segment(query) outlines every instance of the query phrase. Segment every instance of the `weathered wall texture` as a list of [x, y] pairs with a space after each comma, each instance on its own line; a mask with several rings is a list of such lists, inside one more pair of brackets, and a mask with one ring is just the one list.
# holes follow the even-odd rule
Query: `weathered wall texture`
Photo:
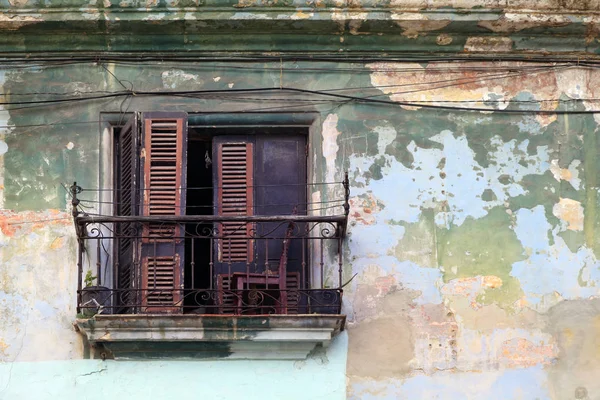
[[275, 51], [304, 52], [342, 52], [350, 54], [360, 52], [393, 52], [428, 55], [432, 52], [443, 54], [560, 54], [574, 59], [573, 55], [600, 54], [600, 3], [596, 0], [381, 0], [152, 0], [47, 0], [42, 2], [31, 0], [1, 0], [0, 28], [5, 34], [0, 36], [0, 44], [5, 53], [62, 53], [67, 45], [77, 52], [105, 52], [220, 52], [229, 51], [262, 54]]
[[[417, 63], [369, 62], [294, 62], [279, 59], [253, 62], [70, 62], [0, 67], [0, 104], [0, 111], [0, 279], [0, 399], [23, 398], [31, 374], [49, 388], [38, 399], [65, 393], [99, 396], [79, 388], [116, 382], [114, 388], [146, 385], [163, 370], [171, 377], [188, 376], [190, 367], [211, 371], [203, 382], [210, 382], [214, 372], [241, 374], [240, 365], [253, 374], [243, 385], [270, 381], [273, 371], [281, 371], [279, 399], [303, 393], [305, 398], [342, 398], [344, 383], [350, 399], [390, 398], [499, 399], [600, 399], [600, 261], [598, 194], [599, 142], [597, 117], [600, 73], [595, 67], [531, 62], [435, 61]], [[68, 211], [68, 195], [63, 186], [76, 180], [83, 187], [97, 188], [100, 184], [100, 112], [124, 113], [134, 111], [183, 110], [190, 112], [313, 112], [318, 125], [311, 133], [310, 163], [314, 182], [338, 181], [347, 169], [351, 180], [351, 219], [344, 251], [345, 281], [356, 275], [345, 288], [344, 309], [348, 316], [348, 343], [344, 334], [327, 353], [300, 363], [156, 363], [143, 366], [145, 375], [115, 381], [115, 377], [143, 367], [133, 363], [97, 365], [95, 361], [74, 361], [84, 357], [83, 346], [71, 325], [75, 314], [75, 238]], [[342, 49], [351, 41], [363, 49], [382, 49], [392, 42], [417, 48], [454, 46], [455, 51], [510, 52], [536, 44], [538, 51], [548, 28], [562, 33], [562, 51], [572, 47], [564, 38], [577, 32], [577, 49], [592, 52], [597, 44], [595, 22], [581, 15], [575, 27], [561, 20], [501, 16], [502, 21], [480, 21], [475, 35], [454, 35], [461, 30], [460, 13], [453, 14], [453, 21], [411, 22], [411, 15], [398, 16], [395, 36], [359, 35], [373, 30], [368, 17], [353, 9], [337, 16], [341, 29], [326, 37]], [[316, 90], [387, 101], [378, 104], [312, 94], [283, 92], [203, 94], [196, 97], [132, 96], [30, 106], [13, 103], [124, 91], [231, 90], [268, 87]], [[112, 37], [110, 43], [92, 35], [100, 47], [134, 48], [140, 44], [127, 35]], [[596, 2], [540, 2], [539, 7], [597, 10]], [[8, 39], [20, 49], [29, 47], [33, 23]], [[332, 200], [340, 193], [317, 188], [311, 198], [320, 201]], [[328, 259], [328, 285], [336, 284], [337, 263]], [[83, 204], [97, 211], [97, 193], [87, 192]], [[173, 32], [173, 36], [194, 42], [197, 32]], [[433, 109], [424, 106], [475, 107], [480, 111]], [[28, 4], [24, 1], [0, 5], [11, 10]], [[515, 6], [511, 1], [484, 5], [501, 8]], [[252, 2], [240, 2], [235, 10], [251, 9]], [[168, 49], [166, 35], [155, 50]], [[542, 111], [537, 114], [512, 112], [520, 109]], [[427, 2], [415, 2], [414, 8], [427, 8]], [[230, 392], [210, 392], [217, 398]], [[454, 7], [473, 6], [452, 1]], [[397, 7], [394, 1], [383, 8]]]
[[[529, 115], [486, 113], [439, 113], [413, 107], [403, 107], [412, 110], [385, 117], [384, 121], [370, 122], [363, 137], [368, 148], [361, 152], [348, 143], [345, 162], [354, 180], [351, 232], [347, 253], [356, 274], [346, 305], [351, 316], [348, 370], [350, 398], [432, 398], [435, 393], [442, 398], [598, 398], [600, 386], [592, 376], [598, 373], [599, 295], [600, 274], [598, 230], [598, 127], [594, 115]], [[593, 82], [598, 78], [597, 71], [574, 68], [549, 72], [530, 72], [500, 79], [431, 63], [427, 65], [401, 65], [412, 72], [391, 72], [392, 64], [372, 64], [371, 83], [398, 102], [424, 101], [428, 104], [448, 105], [457, 100], [495, 101], [487, 106], [477, 103], [480, 108], [507, 108], [510, 101], [535, 102], [541, 110], [571, 109], [594, 110], [594, 103], [571, 99], [595, 99]], [[425, 83], [445, 80], [466, 83], [432, 90]]]

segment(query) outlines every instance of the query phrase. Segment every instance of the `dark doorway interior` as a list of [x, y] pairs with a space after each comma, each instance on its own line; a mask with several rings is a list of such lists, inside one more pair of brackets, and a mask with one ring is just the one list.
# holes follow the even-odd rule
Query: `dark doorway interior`
[[[307, 213], [306, 186], [306, 130], [298, 128], [293, 129], [269, 128], [190, 128], [188, 136], [186, 215], [214, 215], [216, 205], [215, 201], [216, 170], [219, 166], [213, 150], [220, 140], [243, 140], [253, 144], [253, 215], [285, 215], [294, 213], [302, 215]], [[210, 231], [215, 228], [212, 223], [198, 225], [194, 223], [186, 226], [188, 237], [185, 241], [185, 262], [184, 281], [185, 289], [198, 289], [197, 293], [190, 291], [184, 300], [185, 309], [195, 313], [208, 313], [212, 308], [204, 309], [203, 304], [212, 305], [211, 296], [201, 291], [208, 288], [217, 289], [217, 276], [227, 272], [246, 272], [247, 262], [227, 264], [217, 258], [211, 259], [211, 248]], [[250, 273], [263, 273], [267, 267], [274, 272], [277, 270], [284, 245], [283, 238], [288, 228], [287, 223], [263, 223], [257, 230], [259, 236], [263, 233], [276, 238], [271, 240], [255, 240], [254, 247], [255, 254], [250, 266]], [[288, 245], [287, 271], [297, 275], [295, 287], [306, 287], [308, 280], [308, 272], [302, 269], [306, 262], [307, 242], [297, 238]], [[211, 260], [214, 269], [212, 286], [210, 271]], [[297, 225], [294, 231], [304, 231], [304, 225]]]
[[[186, 215], [213, 215], [213, 197], [212, 142], [211, 136], [196, 134], [190, 129], [188, 146]], [[188, 238], [185, 243], [185, 288], [210, 288], [210, 272], [208, 267], [210, 262], [210, 250], [211, 242], [208, 237], [213, 224], [189, 224], [186, 229], [190, 236], [207, 236], [207, 239], [198, 238], [194, 239]], [[192, 295], [185, 297], [184, 306], [198, 305], [201, 296]]]

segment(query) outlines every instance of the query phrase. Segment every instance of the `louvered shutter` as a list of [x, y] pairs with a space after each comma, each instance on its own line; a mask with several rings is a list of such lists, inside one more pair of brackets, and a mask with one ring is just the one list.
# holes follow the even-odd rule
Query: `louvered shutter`
[[[136, 112], [118, 133], [115, 148], [116, 153], [115, 190], [114, 194], [115, 202], [115, 216], [132, 216], [139, 215], [139, 137], [140, 131], [138, 114]], [[135, 281], [139, 276], [135, 271], [137, 250], [134, 238], [137, 232], [137, 225], [133, 223], [120, 223], [115, 225], [117, 239], [115, 243], [116, 262], [115, 267], [115, 285], [118, 291], [114, 301], [119, 307], [115, 313], [129, 313], [131, 305], [136, 303], [136, 290], [140, 283]]]
[[[185, 199], [187, 148], [187, 113], [151, 113], [143, 115], [142, 155], [143, 173], [143, 214], [147, 216], [174, 216], [185, 215]], [[157, 222], [145, 224], [143, 231], [141, 271], [143, 293], [142, 300], [142, 312], [153, 313], [181, 313], [183, 304], [184, 266], [184, 225]]]
[[[215, 155], [215, 202], [217, 214], [221, 216], [244, 216], [253, 215], [253, 143], [246, 138], [241, 138], [223, 136], [215, 138], [213, 144], [213, 155]], [[216, 271], [221, 273], [226, 272], [239, 272], [246, 271], [247, 264], [253, 262], [253, 242], [247, 239], [253, 232], [253, 224], [236, 222], [217, 223], [215, 227], [222, 239], [216, 241]]]

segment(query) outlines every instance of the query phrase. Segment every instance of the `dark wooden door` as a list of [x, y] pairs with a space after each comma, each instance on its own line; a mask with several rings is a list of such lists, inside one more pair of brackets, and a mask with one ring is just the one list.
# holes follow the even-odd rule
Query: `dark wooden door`
[[[254, 193], [255, 199], [255, 213], [262, 215], [288, 215], [292, 214], [305, 215], [307, 199], [306, 184], [306, 135], [257, 135], [255, 149]], [[268, 265], [270, 270], [277, 271], [284, 245], [283, 241], [290, 225], [286, 222], [281, 223], [265, 223], [257, 227], [258, 235], [266, 237], [256, 243], [258, 261], [264, 265]], [[291, 239], [287, 251], [287, 272], [300, 272], [302, 259], [302, 244], [300, 239]], [[299, 224], [292, 227], [292, 236], [300, 236], [304, 230], [304, 225]]]

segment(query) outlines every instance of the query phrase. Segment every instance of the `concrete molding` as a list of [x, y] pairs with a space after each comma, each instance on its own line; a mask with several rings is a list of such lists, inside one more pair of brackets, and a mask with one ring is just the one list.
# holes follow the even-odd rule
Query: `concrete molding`
[[422, 52], [465, 57], [515, 55], [523, 57], [557, 54], [570, 59], [595, 58], [600, 52], [600, 0], [586, 10], [557, 8], [548, 1], [539, 3], [547, 6], [534, 7], [534, 3], [523, 2], [499, 5], [479, 8], [460, 7], [438, 8], [432, 6], [407, 8], [403, 2], [392, 2], [379, 6], [374, 2], [356, 2], [357, 6], [337, 6], [309, 7], [292, 2], [285, 6], [270, 6], [250, 0], [221, 4], [210, 2], [188, 6], [160, 7], [156, 6], [134, 7], [135, 1], [118, 5], [107, 0], [107, 5], [61, 8], [51, 0], [44, 8], [27, 8], [28, 2], [17, 2], [23, 6], [5, 7], [0, 0], [0, 44], [4, 54], [15, 56], [37, 53], [45, 57], [73, 52], [83, 55], [143, 53], [155, 54], [168, 49], [168, 54], [203, 55], [219, 53], [270, 54], [302, 51], [308, 53], [316, 51], [338, 55], [383, 52], [389, 55]]
[[97, 315], [89, 319], [78, 319], [75, 324], [92, 346], [103, 346], [112, 353], [115, 359], [158, 358], [204, 358], [251, 359], [303, 359], [318, 346], [327, 347], [335, 335], [344, 329], [345, 315], [288, 315], [244, 316], [207, 315]]
[[377, 10], [410, 11], [448, 10], [452, 9], [464, 11], [498, 10], [531, 12], [542, 11], [596, 12], [600, 11], [600, 4], [599, 0], [577, 1], [551, 0], [400, 0], [383, 1], [379, 0], [322, 0], [316, 1], [294, 0], [287, 0], [283, 2], [256, 0], [186, 0], [162, 2], [151, 0], [105, 0], [101, 1], [75, 0], [67, 2], [60, 0], [49, 0], [41, 4], [32, 0], [21, 0], [19, 1], [0, 1], [0, 9], [17, 10], [31, 10], [46, 11], [55, 10], [106, 11], [137, 10], [145, 12], [156, 10], [161, 11], [170, 11], [217, 10], [221, 11], [234, 10], [240, 11], [247, 10], [264, 13], [271, 10], [279, 12], [283, 10], [306, 11], [320, 12], [326, 10], [354, 11], [361, 12]]

